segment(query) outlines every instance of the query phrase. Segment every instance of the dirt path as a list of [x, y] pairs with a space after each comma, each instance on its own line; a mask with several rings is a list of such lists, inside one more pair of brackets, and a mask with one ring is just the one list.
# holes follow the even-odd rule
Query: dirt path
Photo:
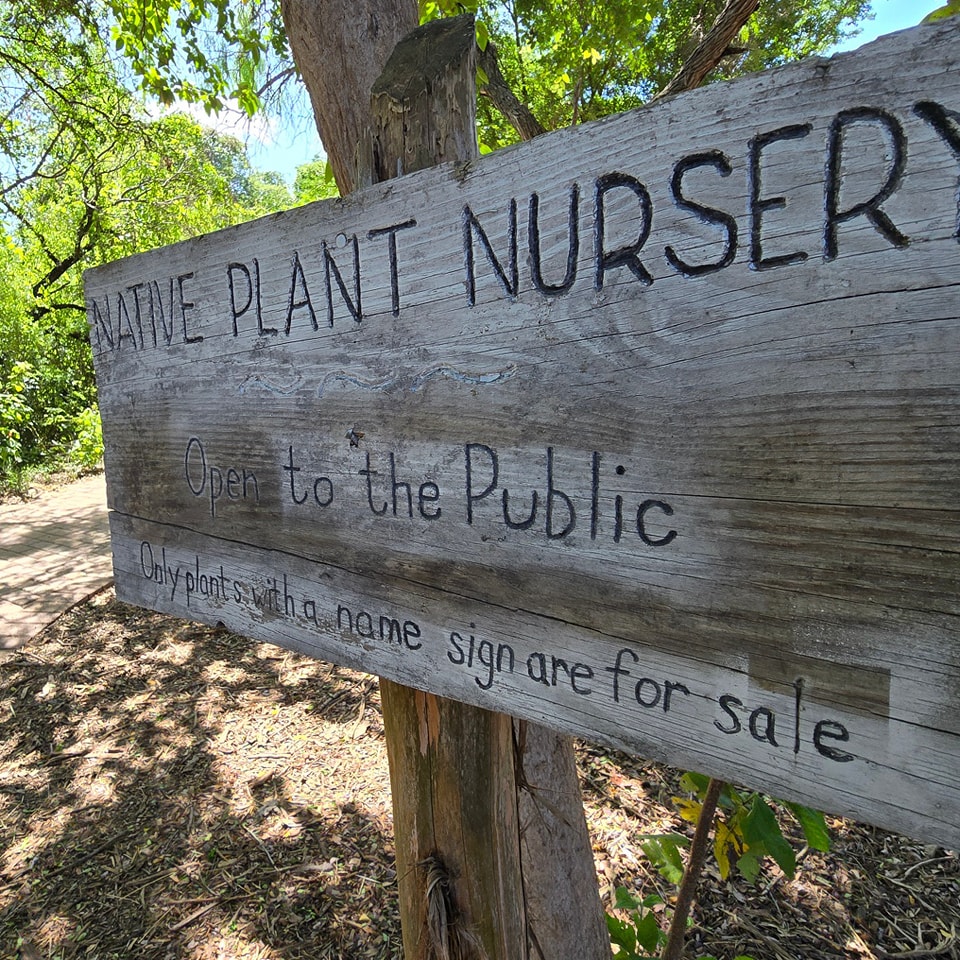
[[105, 483], [102, 475], [94, 475], [60, 487], [42, 490], [35, 499], [10, 498], [0, 504], [0, 653], [19, 647], [75, 604], [110, 582], [112, 578], [107, 517]]

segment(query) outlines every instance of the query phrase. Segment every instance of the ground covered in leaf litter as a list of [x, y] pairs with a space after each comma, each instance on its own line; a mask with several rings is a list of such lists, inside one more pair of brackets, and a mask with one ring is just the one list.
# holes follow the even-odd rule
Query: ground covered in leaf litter
[[[388, 776], [376, 680], [218, 630], [119, 604], [109, 589], [69, 613], [21, 651], [0, 662], [0, 957], [4, 960], [297, 960], [401, 957]], [[756, 885], [721, 882], [715, 868], [708, 868], [691, 930], [688, 957], [751, 955], [759, 960], [831, 960], [835, 958], [960, 957], [960, 858], [954, 853], [845, 821], [831, 820], [835, 844], [830, 854], [805, 851], [792, 881], [772, 866]], [[578, 754], [601, 891], [608, 907], [620, 885], [641, 897], [658, 890], [667, 900], [675, 893], [642, 855], [643, 836], [688, 829], [672, 806], [679, 775], [666, 768], [582, 744]]]

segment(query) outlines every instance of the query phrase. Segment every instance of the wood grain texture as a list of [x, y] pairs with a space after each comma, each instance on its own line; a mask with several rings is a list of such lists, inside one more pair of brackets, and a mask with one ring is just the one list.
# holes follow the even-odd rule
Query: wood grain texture
[[[451, 956], [473, 955], [477, 943], [488, 960], [526, 957], [527, 930], [511, 717], [381, 678], [380, 685], [393, 800], [398, 880], [405, 957], [430, 959], [447, 937], [455, 941]], [[372, 91], [374, 182], [449, 160], [466, 161], [476, 159], [475, 106], [476, 40], [472, 15], [422, 25], [397, 46]], [[604, 957], [600, 949], [576, 950], [577, 938], [548, 945], [556, 957]], [[545, 886], [552, 890], [565, 885], [567, 863], [558, 858]], [[446, 930], [435, 929], [437, 895], [443, 899]], [[594, 877], [588, 889], [577, 892], [598, 900]], [[582, 824], [584, 811], [578, 797], [577, 813]]]
[[[593, 858], [576, 771], [572, 738], [533, 724], [518, 721], [523, 736], [514, 738], [514, 722], [508, 715], [427, 693], [381, 678], [380, 685], [393, 794], [399, 892], [406, 957], [428, 955], [436, 935], [429, 931], [429, 886], [441, 868], [448, 873], [451, 910], [458, 914], [452, 931], [466, 930], [482, 944], [485, 960], [548, 956], [555, 960], [610, 957], [609, 936], [597, 888]], [[425, 24], [398, 45], [373, 89], [375, 180], [387, 180], [401, 170], [413, 171], [445, 160], [470, 161], [478, 156], [475, 131], [476, 41], [472, 15]]]
[[[646, 110], [541, 138], [470, 165], [443, 167], [91, 271], [86, 293], [101, 393], [119, 591], [122, 598], [235, 628], [436, 692], [947, 844], [959, 846], [960, 666], [956, 479], [960, 467], [958, 174], [960, 170], [960, 86], [954, 21], [885, 38], [857, 53], [806, 63], [672, 98]], [[187, 572], [210, 579], [223, 565], [223, 597], [186, 593]]]
[[[428, 960], [433, 954], [433, 940], [427, 928], [430, 867], [440, 868], [448, 879], [450, 898], [455, 914], [451, 918], [451, 936], [467, 933], [466, 944], [480, 942], [485, 957], [510, 959], [527, 956], [522, 948], [526, 933], [513, 767], [513, 747], [509, 717], [426, 693], [407, 694], [408, 687], [382, 681], [380, 690], [385, 712], [391, 714], [391, 783], [398, 837], [409, 849], [402, 851], [398, 843], [398, 878], [408, 871], [399, 889], [405, 918], [419, 918], [420, 924], [404, 923], [404, 957]], [[478, 955], [468, 948], [462, 956]]]
[[[472, 944], [481, 944], [485, 957], [510, 959], [525, 936], [510, 720], [507, 716], [380, 678], [386, 747], [389, 759], [404, 957], [427, 959], [447, 952], [454, 957], [473, 955]], [[372, 89], [372, 182], [380, 182], [448, 160], [471, 160], [477, 156], [474, 112], [475, 30], [472, 16], [424, 24], [398, 44]], [[439, 949], [449, 941], [450, 951]]]

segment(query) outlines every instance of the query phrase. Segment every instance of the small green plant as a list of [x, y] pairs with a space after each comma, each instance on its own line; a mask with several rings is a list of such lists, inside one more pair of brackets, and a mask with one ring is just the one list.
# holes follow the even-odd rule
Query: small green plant
[[651, 894], [641, 900], [636, 899], [625, 887], [617, 887], [614, 908], [627, 914], [627, 920], [622, 920], [609, 912], [606, 917], [608, 929], [617, 960], [647, 960], [658, 957], [666, 938], [653, 907], [664, 906], [664, 899], [658, 894]]
[[[740, 793], [729, 784], [724, 784], [720, 793], [714, 825], [713, 852], [723, 879], [727, 879], [735, 869], [752, 883], [758, 878], [764, 857], [772, 858], [788, 878], [793, 878], [796, 868], [796, 852], [783, 833], [779, 819], [770, 801], [758, 792]], [[828, 851], [830, 844], [829, 832], [822, 814], [798, 803], [776, 802], [787, 810], [800, 825], [807, 846], [818, 851]], [[686, 772], [680, 783], [692, 796], [687, 798], [673, 798], [682, 818], [694, 824], [699, 820], [710, 779], [700, 774]], [[670, 853], [661, 849], [659, 855], [661, 859]], [[660, 869], [660, 859], [651, 858]], [[675, 860], [679, 862], [679, 852], [675, 851]], [[669, 879], [669, 875], [661, 869], [661, 873]]]
[[[682, 817], [696, 825], [692, 842], [680, 833], [652, 835], [643, 839], [642, 849], [661, 875], [678, 890], [668, 931], [660, 923], [667, 914], [665, 900], [657, 893], [638, 900], [624, 888], [617, 889], [614, 909], [627, 919], [608, 913], [606, 922], [617, 960], [676, 960], [680, 956], [699, 877], [710, 847], [709, 836], [713, 826], [712, 849], [724, 880], [735, 870], [752, 882], [758, 878], [765, 857], [774, 860], [788, 878], [795, 875], [797, 857], [792, 845], [784, 835], [775, 809], [761, 793], [739, 793], [730, 784], [695, 773], [686, 773], [680, 783], [691, 796], [673, 798]], [[800, 825], [806, 845], [823, 852], [829, 849], [830, 837], [822, 814], [796, 803], [781, 803]], [[690, 849], [686, 865], [680, 851], [689, 845]], [[734, 960], [753, 960], [743, 954]], [[698, 960], [716, 960], [706, 955]]]
[[102, 458], [104, 450], [101, 420], [97, 406], [89, 406], [73, 418], [73, 426], [76, 437], [71, 447], [71, 459], [83, 468], [91, 468], [96, 466]]
[[[659, 894], [651, 894], [639, 901], [624, 886], [616, 889], [615, 910], [627, 914], [627, 920], [622, 920], [611, 914], [607, 914], [607, 924], [615, 954], [616, 960], [658, 960], [667, 942], [667, 933], [662, 929], [655, 908], [665, 906], [665, 902]], [[733, 960], [755, 960], [748, 955], [739, 955]], [[712, 955], [703, 955], [697, 960], [717, 960]]]

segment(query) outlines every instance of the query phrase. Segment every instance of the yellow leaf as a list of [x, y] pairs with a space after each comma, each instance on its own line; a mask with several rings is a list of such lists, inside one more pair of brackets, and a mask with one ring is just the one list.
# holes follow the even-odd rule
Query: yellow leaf
[[702, 805], [698, 800], [694, 799], [674, 797], [672, 800], [682, 818], [687, 821], [695, 824], [699, 818]]
[[722, 877], [725, 881], [742, 854], [747, 848], [738, 832], [730, 829], [724, 821], [718, 819], [715, 825], [714, 852]]

